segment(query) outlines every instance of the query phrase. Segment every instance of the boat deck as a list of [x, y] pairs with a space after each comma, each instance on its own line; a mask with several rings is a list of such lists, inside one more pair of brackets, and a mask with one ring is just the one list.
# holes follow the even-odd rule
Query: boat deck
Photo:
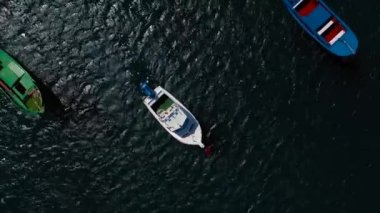
[[157, 113], [161, 111], [164, 111], [171, 107], [174, 103], [175, 102], [171, 100], [167, 95], [163, 94], [152, 106], [152, 109]]

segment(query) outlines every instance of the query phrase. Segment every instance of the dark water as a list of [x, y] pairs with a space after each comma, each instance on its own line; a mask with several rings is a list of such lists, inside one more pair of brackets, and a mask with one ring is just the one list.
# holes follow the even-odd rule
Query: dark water
[[[379, 126], [380, 105], [379, 62], [380, 40], [377, 35], [380, 31], [380, 3], [376, 1], [326, 1], [355, 31], [360, 41], [359, 55], [353, 61], [343, 62], [330, 55], [304, 33], [284, 8], [280, 0], [214, 1], [174, 1], [58, 0], [5, 0], [0, 2], [0, 46], [20, 61], [53, 92], [66, 107], [70, 107], [72, 111], [63, 116], [49, 115], [35, 118], [20, 113], [4, 98], [0, 98], [0, 212], [204, 212], [299, 213], [379, 212], [380, 145]], [[201, 121], [206, 141], [214, 145], [214, 155], [207, 158], [200, 149], [179, 144], [164, 131], [143, 106], [136, 86], [145, 75], [156, 85], [160, 84], [177, 96]]]

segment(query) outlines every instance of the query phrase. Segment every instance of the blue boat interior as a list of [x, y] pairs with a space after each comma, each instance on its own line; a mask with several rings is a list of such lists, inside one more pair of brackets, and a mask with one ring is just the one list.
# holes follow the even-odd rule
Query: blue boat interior
[[354, 34], [343, 21], [338, 18], [324, 3], [322, 0], [285, 0], [285, 3], [294, 16], [298, 19], [301, 25], [316, 39], [324, 46], [332, 52], [340, 56], [343, 56], [355, 54], [358, 44], [356, 37]]
[[319, 5], [307, 16], [303, 16], [301, 17], [311, 30], [315, 31], [318, 29], [332, 17], [332, 13], [331, 15], [325, 8], [320, 5]]

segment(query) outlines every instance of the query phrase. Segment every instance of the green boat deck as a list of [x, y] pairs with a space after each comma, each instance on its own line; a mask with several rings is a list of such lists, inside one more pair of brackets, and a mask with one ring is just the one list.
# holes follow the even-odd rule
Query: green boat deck
[[24, 111], [28, 112], [32, 114], [43, 113], [44, 111], [44, 106], [41, 94], [35, 82], [29, 74], [11, 57], [5, 52], [0, 50], [0, 87], [5, 94], [18, 106]]
[[174, 103], [174, 101], [170, 99], [167, 95], [163, 94], [152, 106], [152, 109], [157, 113], [164, 111], [171, 107]]
[[165, 111], [173, 105], [175, 103], [170, 99], [169, 98], [161, 105], [160, 105], [157, 111], [157, 112], [161, 111]]

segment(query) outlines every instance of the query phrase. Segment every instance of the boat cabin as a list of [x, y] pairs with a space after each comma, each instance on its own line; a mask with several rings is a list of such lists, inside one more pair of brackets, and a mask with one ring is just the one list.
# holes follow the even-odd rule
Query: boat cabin
[[12, 62], [5, 67], [1, 67], [0, 72], [0, 86], [7, 91], [11, 91], [15, 94], [22, 100], [26, 98], [28, 94], [26, 93], [28, 89], [34, 86], [33, 84], [29, 83], [30, 81], [25, 78], [24, 77], [25, 71], [21, 68], [16, 63]]
[[28, 109], [40, 110], [42, 98], [38, 90], [33, 83], [33, 82], [28, 75], [25, 75], [25, 71], [17, 64], [14, 62], [10, 62], [5, 68], [1, 62], [0, 67], [0, 86], [10, 98], [18, 100], [17, 102], [23, 103]]
[[168, 129], [181, 137], [186, 137], [195, 129], [195, 125], [194, 124], [190, 124], [191, 122], [190, 120], [183, 110], [181, 110], [180, 106], [177, 104], [172, 100], [165, 94], [164, 94], [151, 106], [153, 110], [158, 116], [159, 117], [161, 122], [163, 122]]

